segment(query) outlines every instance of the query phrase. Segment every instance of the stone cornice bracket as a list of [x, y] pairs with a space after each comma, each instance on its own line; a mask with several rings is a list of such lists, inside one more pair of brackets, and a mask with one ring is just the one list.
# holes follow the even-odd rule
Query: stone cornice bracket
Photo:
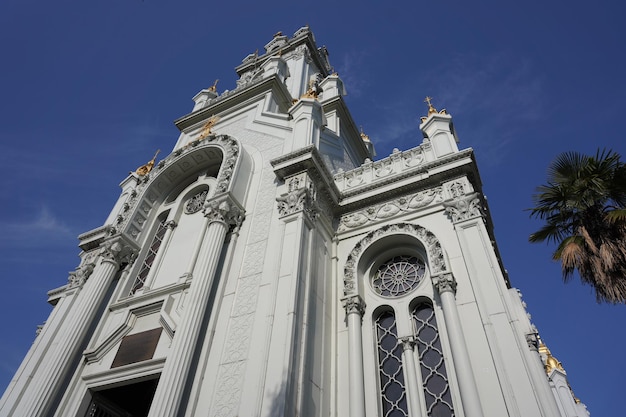
[[122, 235], [119, 235], [107, 240], [101, 244], [100, 255], [102, 262], [109, 262], [118, 265], [125, 263], [129, 264], [133, 262], [137, 254], [137, 248], [133, 245]]
[[362, 317], [365, 312], [366, 305], [363, 299], [358, 295], [352, 295], [341, 299], [342, 303], [347, 315], [354, 313], [358, 313]]
[[440, 294], [446, 292], [452, 292], [454, 295], [456, 292], [457, 284], [456, 280], [451, 273], [447, 273], [432, 277], [433, 286], [435, 287]]
[[225, 224], [229, 227], [238, 230], [245, 218], [244, 209], [230, 197], [226, 197], [204, 202], [203, 215], [209, 220], [209, 224], [215, 222], [221, 222]]
[[286, 179], [287, 192], [276, 198], [280, 219], [295, 213], [302, 212], [306, 213], [311, 220], [315, 220], [317, 213], [317, 206], [315, 200], [316, 194], [313, 182], [307, 173], [303, 172], [290, 177]]
[[483, 205], [481, 197], [479, 193], [476, 192], [463, 195], [455, 199], [444, 202], [443, 204], [445, 208], [445, 213], [449, 216], [453, 223], [458, 223], [467, 220], [479, 217], [485, 217]]

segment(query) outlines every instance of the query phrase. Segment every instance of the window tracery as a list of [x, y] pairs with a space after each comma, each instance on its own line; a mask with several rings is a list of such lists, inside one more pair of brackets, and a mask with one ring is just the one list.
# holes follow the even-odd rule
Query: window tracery
[[446, 368], [434, 310], [432, 306], [426, 303], [420, 303], [415, 306], [411, 313], [415, 328], [416, 342], [422, 378], [426, 409], [429, 416], [448, 417], [455, 417]]
[[153, 264], [161, 245], [167, 229], [166, 218], [167, 220], [167, 213], [160, 217], [160, 221], [147, 253], [145, 256], [140, 269], [130, 290], [130, 295], [134, 295], [138, 291], [144, 286], [150, 270]]
[[380, 266], [374, 275], [371, 280], [373, 289], [380, 295], [388, 297], [397, 297], [408, 293], [415, 289], [421, 281], [425, 274], [425, 266], [424, 261], [415, 256], [400, 255], [392, 258]]
[[396, 321], [394, 312], [390, 310], [385, 310], [378, 315], [375, 320], [375, 325], [377, 341], [378, 362], [381, 404], [384, 417], [408, 417], [408, 410], [404, 377], [401, 356], [402, 358], [402, 345], [398, 343]]

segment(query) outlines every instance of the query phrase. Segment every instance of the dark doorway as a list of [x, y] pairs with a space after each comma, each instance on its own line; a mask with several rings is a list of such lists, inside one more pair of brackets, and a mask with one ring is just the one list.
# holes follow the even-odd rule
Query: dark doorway
[[93, 392], [92, 401], [87, 412], [86, 417], [147, 417], [156, 389], [158, 381], [158, 378], [102, 390]]

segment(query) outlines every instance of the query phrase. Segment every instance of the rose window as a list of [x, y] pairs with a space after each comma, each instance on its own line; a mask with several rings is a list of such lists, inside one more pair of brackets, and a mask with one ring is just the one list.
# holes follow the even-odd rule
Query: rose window
[[372, 287], [378, 294], [389, 297], [395, 297], [403, 295], [415, 289], [425, 274], [425, 266], [424, 261], [414, 256], [396, 256], [379, 267], [372, 279]]
[[185, 206], [185, 214], [193, 214], [201, 210], [208, 194], [208, 190], [204, 190], [199, 192], [192, 196], [187, 202]]

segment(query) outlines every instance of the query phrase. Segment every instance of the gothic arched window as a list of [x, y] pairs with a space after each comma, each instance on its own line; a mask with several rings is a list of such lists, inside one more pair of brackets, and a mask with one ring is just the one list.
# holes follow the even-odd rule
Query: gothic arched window
[[447, 417], [454, 417], [454, 412], [449, 383], [436, 321], [434, 309], [430, 304], [422, 302], [414, 306], [411, 313], [415, 329], [416, 342], [420, 365], [425, 400], [428, 416]]
[[376, 331], [381, 404], [384, 417], [408, 417], [408, 410], [401, 356], [402, 356], [402, 346], [398, 342], [396, 322], [395, 315], [393, 310], [384, 310], [377, 315], [374, 322]]

